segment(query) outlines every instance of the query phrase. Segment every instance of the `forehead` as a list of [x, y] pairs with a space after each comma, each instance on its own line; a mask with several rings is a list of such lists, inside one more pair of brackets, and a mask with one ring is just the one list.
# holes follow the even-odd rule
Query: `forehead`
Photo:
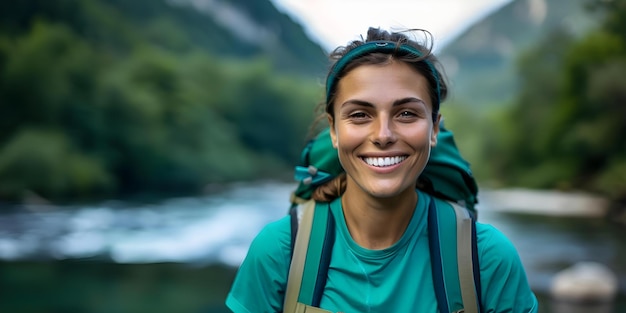
[[366, 65], [362, 65], [355, 68], [349, 72], [340, 80], [337, 86], [337, 94], [336, 103], [340, 104], [350, 99], [381, 102], [394, 101], [400, 98], [411, 97], [416, 97], [427, 103], [432, 107], [430, 99], [428, 82], [423, 75], [406, 63], [393, 60], [384, 64]]

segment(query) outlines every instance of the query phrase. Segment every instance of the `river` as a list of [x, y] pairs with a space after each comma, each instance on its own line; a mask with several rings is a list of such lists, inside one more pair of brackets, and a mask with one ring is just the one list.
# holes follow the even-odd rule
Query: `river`
[[[95, 258], [121, 264], [142, 264], [172, 262], [199, 265], [221, 264], [236, 267], [242, 260], [253, 237], [267, 223], [285, 215], [289, 205], [289, 194], [296, 185], [282, 182], [261, 182], [233, 185], [218, 193], [203, 197], [171, 199], [151, 204], [133, 205], [112, 201], [94, 205], [75, 207], [36, 206], [6, 211], [0, 214], [0, 258], [6, 262], [20, 262], [26, 260], [50, 261]], [[546, 294], [555, 273], [579, 261], [595, 261], [604, 264], [619, 276], [622, 300], [626, 284], [626, 229], [597, 218], [567, 218], [503, 212], [492, 208], [482, 200], [478, 207], [480, 222], [490, 223], [507, 235], [518, 249], [532, 288], [542, 294]]]

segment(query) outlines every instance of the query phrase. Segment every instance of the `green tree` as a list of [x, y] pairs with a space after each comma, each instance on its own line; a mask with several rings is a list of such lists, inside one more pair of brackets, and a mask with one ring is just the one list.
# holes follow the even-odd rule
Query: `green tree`
[[504, 130], [499, 141], [499, 157], [493, 157], [499, 171], [498, 176], [509, 184], [540, 188], [581, 189], [605, 194], [617, 199], [626, 199], [626, 143], [620, 138], [626, 131], [626, 108], [623, 104], [626, 100], [626, 83], [622, 78], [626, 65], [626, 38], [623, 31], [626, 27], [626, 21], [620, 17], [626, 16], [626, 1], [596, 1], [593, 7], [601, 9], [605, 17], [603, 27], [591, 32], [582, 39], [574, 40], [561, 34], [550, 37], [543, 43], [526, 53], [519, 61], [522, 90], [501, 124]]
[[[213, 24], [205, 16], [187, 7], [173, 7], [164, 2], [141, 1], [137, 3], [124, 1], [66, 0], [53, 2], [30, 0], [25, 4], [0, 3], [0, 130], [0, 199], [19, 199], [24, 192], [34, 192], [52, 200], [67, 201], [108, 197], [130, 197], [142, 194], [161, 197], [174, 193], [197, 194], [210, 184], [262, 178], [290, 176], [292, 164], [297, 161], [321, 88], [313, 79], [276, 71], [276, 57], [260, 57], [248, 60], [223, 58], [210, 53], [207, 45], [212, 43], [227, 51], [242, 48], [236, 56], [252, 54], [249, 45], [231, 45], [233, 38], [220, 37], [213, 41], [208, 34], [225, 34], [219, 29], [203, 30], [204, 26]], [[290, 62], [297, 61], [289, 51]]]
[[114, 180], [102, 165], [98, 158], [86, 155], [77, 150], [63, 134], [53, 131], [41, 129], [23, 129], [12, 137], [10, 141], [5, 145], [0, 154], [0, 198], [18, 200], [27, 192], [32, 192], [48, 198], [68, 200], [71, 196], [74, 201], [91, 197], [96, 193], [103, 195], [111, 195], [114, 187]]

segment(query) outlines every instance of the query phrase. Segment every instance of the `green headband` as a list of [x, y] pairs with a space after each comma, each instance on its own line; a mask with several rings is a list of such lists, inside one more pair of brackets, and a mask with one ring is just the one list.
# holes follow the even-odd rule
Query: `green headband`
[[[332, 68], [327, 78], [326, 87], [326, 106], [329, 106], [331, 94], [335, 89], [338, 81], [337, 76], [345, 67], [349, 63], [355, 59], [368, 54], [376, 52], [390, 54], [400, 52], [406, 54], [411, 54], [422, 58], [423, 54], [417, 49], [409, 45], [403, 44], [398, 45], [397, 43], [389, 41], [370, 41], [372, 42], [367, 42], [349, 51], [336, 62]], [[436, 98], [433, 107], [439, 108], [440, 102], [440, 85], [438, 72], [430, 61], [425, 59], [421, 61], [427, 64], [435, 79], [436, 85]]]

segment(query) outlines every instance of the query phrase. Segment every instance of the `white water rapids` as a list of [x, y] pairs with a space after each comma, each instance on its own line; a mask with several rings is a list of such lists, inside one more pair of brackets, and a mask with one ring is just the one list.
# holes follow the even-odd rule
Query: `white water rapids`
[[[79, 258], [99, 258], [121, 263], [179, 262], [197, 264], [219, 263], [236, 266], [242, 261], [251, 241], [264, 225], [285, 215], [289, 206], [289, 194], [295, 187], [295, 183], [257, 182], [231, 186], [222, 192], [204, 197], [172, 199], [155, 204], [135, 206], [117, 202], [71, 208], [40, 208], [36, 210], [16, 210], [0, 213], [0, 260], [51, 260]], [[621, 239], [626, 233], [623, 228], [614, 228], [597, 218], [570, 218], [506, 213], [491, 207], [487, 196], [479, 204], [479, 221], [492, 224], [510, 238], [517, 248], [527, 271], [531, 285], [543, 289], [547, 287], [554, 274], [568, 265], [581, 261], [598, 261], [614, 269], [622, 279], [626, 276], [626, 246]]]

